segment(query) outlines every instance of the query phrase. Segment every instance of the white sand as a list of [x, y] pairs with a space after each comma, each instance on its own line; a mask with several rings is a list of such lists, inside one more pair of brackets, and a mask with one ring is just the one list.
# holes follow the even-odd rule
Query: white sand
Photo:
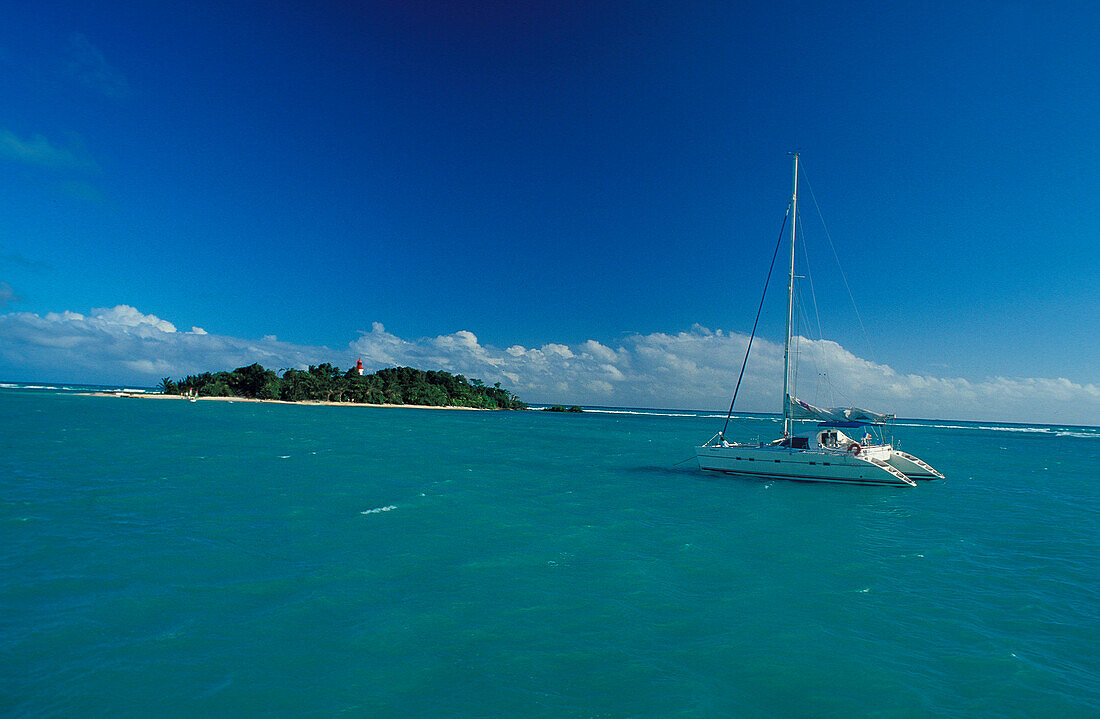
[[[408, 408], [423, 409], [489, 411], [483, 408], [479, 408], [455, 406], [435, 406], [404, 404], [374, 404], [349, 402], [309, 401], [294, 402], [279, 400], [243, 398], [239, 397], [197, 397], [197, 401], [205, 402], [210, 401], [267, 403], [280, 404], [328, 406], [382, 408]], [[188, 396], [147, 393], [107, 392], [80, 393], [87, 396], [138, 398], [185, 401], [189, 400]]]

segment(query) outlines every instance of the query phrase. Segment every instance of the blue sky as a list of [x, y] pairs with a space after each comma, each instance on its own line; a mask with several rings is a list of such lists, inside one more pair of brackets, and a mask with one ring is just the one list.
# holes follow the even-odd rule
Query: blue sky
[[[852, 370], [848, 398], [907, 414], [1100, 424], [1098, 289], [1100, 210], [1100, 55], [1095, 42], [1100, 12], [1090, 3], [835, 4], [643, 3], [112, 3], [110, 13], [83, 2], [7, 3], [0, 45], [0, 378], [144, 382], [250, 357], [279, 366], [330, 360], [349, 366], [367, 348], [371, 363], [417, 361], [501, 379], [531, 400], [720, 407], [732, 388], [726, 361], [692, 354], [706, 331], [736, 344], [749, 329], [790, 187], [789, 150], [798, 148], [868, 333], [861, 332], [808, 193], [802, 209], [823, 336], [856, 359], [913, 380], [899, 391]], [[767, 340], [782, 341], [781, 285], [760, 329]], [[679, 336], [666, 362], [642, 362], [647, 346]], [[1064, 391], [1035, 417], [1026, 408], [1053, 385]], [[520, 349], [564, 360], [536, 371]], [[699, 388], [683, 398], [659, 389], [670, 382]], [[750, 410], [779, 408], [763, 390]], [[957, 383], [981, 389], [963, 403]]]

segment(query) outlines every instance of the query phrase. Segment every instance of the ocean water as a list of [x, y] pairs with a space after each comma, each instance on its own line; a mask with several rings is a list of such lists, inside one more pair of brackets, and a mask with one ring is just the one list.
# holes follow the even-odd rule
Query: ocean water
[[[721, 418], [691, 412], [507, 413], [104, 398], [7, 387], [0, 397], [0, 716], [718, 717], [1100, 717], [1100, 476], [1100, 429], [899, 421], [897, 438], [949, 477], [911, 489], [756, 481], [702, 474], [685, 458], [720, 428]], [[740, 417], [729, 434], [769, 437], [778, 424], [770, 417]]]

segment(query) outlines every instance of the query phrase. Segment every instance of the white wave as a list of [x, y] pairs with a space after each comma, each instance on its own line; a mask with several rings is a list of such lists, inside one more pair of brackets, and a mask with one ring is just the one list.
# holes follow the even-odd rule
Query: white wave
[[13, 384], [4, 383], [0, 383], [0, 388], [12, 389], [16, 389], [19, 388], [19, 385]]
[[940, 424], [894, 422], [891, 426], [900, 427], [929, 428], [944, 429], [978, 430], [980, 426], [974, 425]]
[[360, 512], [361, 515], [375, 514], [384, 512], [391, 511], [398, 507], [395, 505], [388, 505], [390, 506], [379, 507]]
[[[714, 413], [700, 412], [693, 412], [689, 410], [678, 411], [672, 410], [648, 410], [597, 408], [582, 407], [584, 413], [620, 415], [632, 415], [662, 417], [725, 419], [727, 415]], [[754, 420], [765, 419], [780, 422], [781, 418], [766, 416], [733, 414], [730, 419], [745, 420]], [[530, 404], [528, 408], [538, 411], [549, 409], [551, 405]]]
[[991, 431], [1021, 433], [1051, 433], [1055, 431], [1052, 427], [1043, 427], [1009, 426], [975, 425], [941, 424], [906, 423], [897, 422], [892, 426], [943, 429], [972, 430]]
[[[776, 416], [766, 415], [741, 415], [734, 413], [736, 414], [731, 415], [731, 419], [740, 420], [760, 420], [778, 422], [782, 422], [782, 417], [777, 415]], [[714, 418], [720, 418], [724, 419], [727, 415], [723, 414], [708, 414], [704, 415], [698, 415], [699, 417]]]
[[1054, 436], [1061, 437], [1092, 438], [1100, 438], [1100, 433], [1092, 432], [1056, 431]]
[[929, 428], [929, 427], [942, 428], [965, 429], [966, 427], [955, 425], [941, 425], [922, 423], [914, 423], [900, 422], [894, 421], [891, 426], [900, 427], [906, 427]]
[[595, 413], [619, 415], [657, 416], [660, 417], [688, 417], [695, 418], [699, 415], [691, 414], [673, 413], [630, 410], [591, 409], [585, 408], [583, 412], [590, 413]]

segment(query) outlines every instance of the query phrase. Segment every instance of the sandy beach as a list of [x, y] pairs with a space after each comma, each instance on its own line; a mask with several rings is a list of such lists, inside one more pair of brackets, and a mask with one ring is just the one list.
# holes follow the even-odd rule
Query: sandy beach
[[[259, 399], [236, 397], [208, 397], [197, 397], [195, 401], [206, 402], [210, 401], [221, 402], [238, 402], [300, 405], [352, 407], [385, 408], [403, 408], [445, 410], [491, 411], [484, 408], [479, 408], [459, 406], [437, 406], [406, 404], [377, 404], [346, 402], [322, 401], [303, 401], [297, 402], [268, 399]], [[182, 395], [172, 395], [149, 393], [119, 392], [89, 392], [80, 394], [86, 396], [153, 399], [163, 400], [190, 401], [189, 397]]]

